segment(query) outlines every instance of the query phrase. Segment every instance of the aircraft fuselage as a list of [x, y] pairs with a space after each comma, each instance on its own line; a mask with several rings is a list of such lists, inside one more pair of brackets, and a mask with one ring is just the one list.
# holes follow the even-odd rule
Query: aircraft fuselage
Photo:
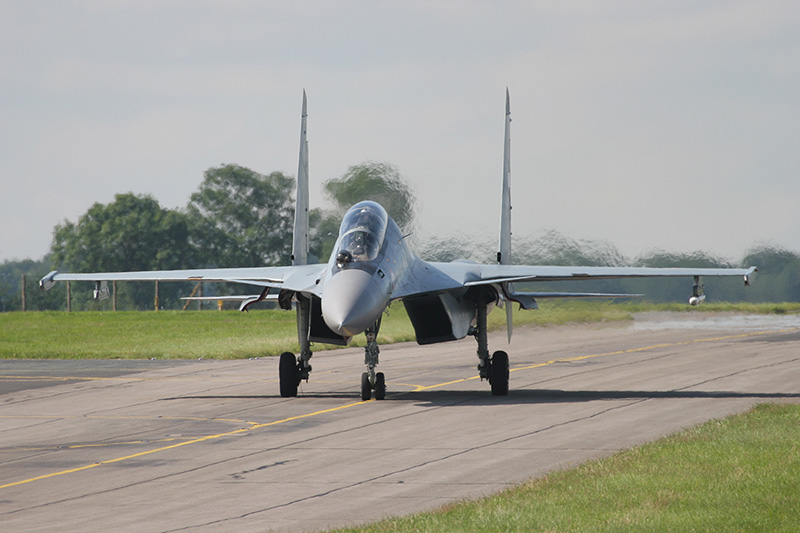
[[390, 302], [395, 288], [403, 277], [407, 275], [411, 264], [416, 258], [409, 248], [400, 229], [379, 204], [368, 200], [354, 205], [344, 216], [337, 241], [326, 268], [325, 282], [322, 291], [322, 313], [324, 321], [331, 330], [345, 337], [351, 337], [364, 331], [376, 323]]

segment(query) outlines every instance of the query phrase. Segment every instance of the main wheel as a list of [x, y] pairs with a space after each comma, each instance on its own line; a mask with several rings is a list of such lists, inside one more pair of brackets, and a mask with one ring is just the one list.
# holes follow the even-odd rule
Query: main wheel
[[369, 375], [367, 372], [363, 372], [361, 378], [361, 395], [362, 401], [367, 401], [371, 399], [372, 391], [371, 385], [369, 379]]
[[376, 373], [375, 394], [375, 400], [381, 400], [385, 399], [386, 388], [385, 381], [385, 375], [381, 372]]
[[281, 354], [279, 362], [279, 381], [280, 395], [283, 397], [296, 397], [300, 380], [299, 373], [295, 356], [289, 352], [285, 352]]
[[497, 396], [504, 396], [508, 394], [509, 382], [509, 358], [506, 352], [502, 351], [496, 351], [492, 357], [490, 375], [490, 380], [492, 395]]

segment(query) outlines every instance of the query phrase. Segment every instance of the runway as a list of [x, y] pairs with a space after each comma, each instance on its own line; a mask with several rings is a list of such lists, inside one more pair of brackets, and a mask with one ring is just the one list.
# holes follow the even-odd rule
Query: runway
[[492, 398], [488, 384], [477, 378], [474, 339], [423, 347], [412, 344], [382, 346], [380, 370], [387, 374], [387, 400], [359, 402], [363, 349], [315, 352], [310, 383], [302, 383], [299, 398], [285, 399], [278, 396], [277, 359], [176, 362], [144, 361], [0, 361], [0, 522], [7, 531], [31, 531], [57, 528], [61, 531], [315, 531], [429, 509], [457, 500], [490, 494], [533, 477], [652, 440], [698, 423], [745, 410], [759, 402], [800, 402], [800, 317], [775, 317], [772, 321], [740, 319], [703, 323], [692, 317], [647, 315], [629, 324], [519, 328], [508, 347], [504, 332], [490, 336], [490, 348], [507, 350], [511, 359], [510, 395]]

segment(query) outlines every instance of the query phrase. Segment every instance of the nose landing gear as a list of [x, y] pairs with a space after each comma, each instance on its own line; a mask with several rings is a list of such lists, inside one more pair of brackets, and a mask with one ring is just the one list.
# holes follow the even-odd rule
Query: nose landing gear
[[367, 344], [365, 348], [365, 363], [367, 366], [367, 372], [362, 373], [361, 380], [361, 397], [363, 401], [367, 401], [371, 399], [373, 390], [376, 400], [384, 400], [386, 392], [385, 377], [382, 372], [374, 372], [379, 360], [379, 347], [376, 340], [380, 325], [381, 319], [379, 318], [377, 322], [366, 331]]

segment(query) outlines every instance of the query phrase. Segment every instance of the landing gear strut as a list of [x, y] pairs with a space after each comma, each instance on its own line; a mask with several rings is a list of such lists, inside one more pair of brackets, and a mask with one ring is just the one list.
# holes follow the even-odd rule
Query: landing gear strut
[[470, 334], [474, 335], [478, 344], [477, 353], [479, 360], [478, 369], [480, 377], [490, 382], [492, 395], [497, 396], [504, 396], [508, 394], [509, 382], [509, 357], [505, 351], [496, 351], [490, 358], [488, 347], [487, 324], [487, 303], [479, 296], [476, 300], [476, 326], [470, 330]]
[[302, 380], [308, 381], [312, 368], [309, 362], [313, 354], [310, 348], [311, 343], [308, 337], [310, 325], [311, 301], [298, 293], [296, 297], [297, 301], [297, 320], [298, 338], [301, 350], [297, 359], [291, 352], [285, 352], [280, 356], [279, 367], [279, 380], [280, 396], [285, 397], [297, 397], [298, 386]]
[[385, 377], [382, 372], [374, 372], [379, 360], [379, 347], [376, 340], [378, 332], [380, 328], [381, 318], [379, 318], [373, 326], [366, 330], [367, 344], [365, 348], [365, 364], [367, 367], [367, 372], [362, 373], [361, 382], [361, 397], [363, 401], [370, 400], [374, 390], [375, 400], [384, 400], [386, 391]]

